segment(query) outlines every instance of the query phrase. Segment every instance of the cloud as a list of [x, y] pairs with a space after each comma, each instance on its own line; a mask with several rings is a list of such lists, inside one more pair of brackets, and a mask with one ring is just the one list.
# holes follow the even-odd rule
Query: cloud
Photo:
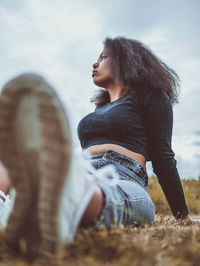
[[182, 92], [179, 104], [174, 107], [174, 127], [173, 146], [178, 156], [195, 161], [199, 148], [197, 137], [200, 135], [199, 111], [199, 100], [200, 96], [199, 83], [200, 70], [199, 65], [200, 58], [199, 41], [199, 1], [175, 0], [163, 1], [157, 0], [153, 1], [145, 0], [108, 0], [97, 1], [87, 0], [83, 1], [79, 0], [59, 0], [55, 1], [51, 0], [23, 0], [19, 1], [9, 0], [0, 2], [0, 31], [1, 35], [0, 50], [0, 66], [1, 70], [0, 83], [1, 88], [4, 83], [12, 77], [22, 72], [36, 72], [44, 75], [57, 91], [68, 111], [72, 127], [75, 145], [79, 145], [76, 132], [76, 128], [79, 121], [84, 115], [92, 111], [94, 107], [90, 104], [89, 100], [95, 89], [91, 77], [92, 66], [101, 51], [103, 39], [109, 35], [114, 37], [120, 35], [140, 40], [146, 43], [154, 52], [180, 75], [182, 83]]
[[[199, 167], [200, 169], [200, 154], [194, 154], [195, 157], [198, 161]], [[199, 170], [199, 172], [200, 172], [200, 171]]]
[[193, 142], [193, 146], [194, 145], [200, 146], [200, 141], [197, 141]]
[[90, 88], [89, 81], [89, 76], [91, 82], [91, 76], [92, 64], [96, 58], [102, 43], [97, 44], [101, 33], [100, 15], [98, 9], [92, 6], [86, 6], [80, 1], [62, 1], [64, 0], [53, 1], [47, 0], [42, 2], [38, 0], [33, 1], [23, 0], [23, 8], [14, 9], [9, 5], [10, 1], [5, 5], [1, 6], [1, 22], [0, 26], [1, 36], [3, 41], [0, 45], [1, 55], [1, 60], [0, 64], [2, 71], [1, 84], [16, 73], [27, 71], [32, 71], [39, 72], [49, 77], [50, 81], [59, 86], [59, 91], [67, 100], [75, 94], [74, 88], [77, 88], [77, 93], [87, 95], [90, 89], [83, 90], [83, 88]]
[[[91, 106], [89, 100], [94, 90], [91, 77], [92, 65], [95, 61], [102, 47], [102, 40], [101, 33], [102, 27], [100, 11], [92, 5], [88, 6], [81, 1], [68, 1], [60, 0], [56, 1], [46, 0], [42, 1], [36, 0], [34, 1], [24, 0], [22, 4], [15, 8], [14, 1], [5, 1], [0, 8], [0, 28], [1, 36], [0, 51], [1, 61], [0, 60], [1, 73], [0, 84], [2, 88], [4, 83], [12, 77], [22, 72], [35, 72], [44, 75], [57, 90], [68, 110], [69, 110], [74, 136], [76, 136], [76, 128], [78, 121], [83, 115], [91, 110]], [[75, 137], [77, 143], [77, 137]]]
[[176, 156], [177, 164], [177, 166], [181, 179], [194, 179], [199, 177], [200, 173], [200, 166], [199, 161], [196, 156], [196, 160], [185, 160], [184, 157], [178, 156]]
[[195, 130], [194, 134], [200, 136], [200, 130], [196, 131]]
[[175, 106], [175, 123], [179, 124], [178, 125], [176, 129], [176, 133], [180, 135], [194, 134], [194, 132], [199, 132], [200, 130], [200, 120], [198, 112], [199, 108], [200, 91], [199, 87], [186, 94], [182, 95], [181, 100], [180, 98], [180, 103]]

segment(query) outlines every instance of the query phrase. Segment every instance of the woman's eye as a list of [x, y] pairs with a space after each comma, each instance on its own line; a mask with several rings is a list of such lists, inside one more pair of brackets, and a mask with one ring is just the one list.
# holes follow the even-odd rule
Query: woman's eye
[[107, 55], [102, 55], [102, 59], [108, 58], [107, 57]]
[[99, 61], [101, 61], [108, 57], [108, 56], [103, 54], [103, 55], [100, 56], [98, 60]]

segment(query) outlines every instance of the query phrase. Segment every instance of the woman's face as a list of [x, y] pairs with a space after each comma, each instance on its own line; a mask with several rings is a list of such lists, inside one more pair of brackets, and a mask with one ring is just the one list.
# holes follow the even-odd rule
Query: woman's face
[[111, 66], [111, 59], [109, 56], [107, 51], [105, 50], [103, 50], [98, 59], [96, 63], [93, 64], [93, 71], [92, 75], [94, 84], [100, 87], [104, 88], [108, 88], [109, 86], [110, 85], [114, 83]]

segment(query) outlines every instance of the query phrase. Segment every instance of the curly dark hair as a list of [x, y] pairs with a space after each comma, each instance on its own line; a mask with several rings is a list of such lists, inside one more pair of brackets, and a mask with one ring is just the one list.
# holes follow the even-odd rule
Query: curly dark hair
[[[123, 37], [119, 37], [113, 38], [107, 37], [104, 41], [104, 48], [108, 53], [111, 58], [111, 64], [113, 77], [116, 82], [122, 82], [124, 91], [129, 91], [134, 94], [145, 94], [153, 92], [151, 91], [165, 90], [168, 95], [170, 99], [172, 104], [178, 101], [179, 88], [180, 84], [180, 80], [177, 74], [174, 70], [170, 68], [163, 62], [147, 47], [142, 43], [136, 40], [130, 39]], [[110, 101], [109, 92], [105, 89], [101, 88], [95, 96], [91, 100], [91, 102], [95, 102], [95, 105], [99, 107], [102, 106]]]

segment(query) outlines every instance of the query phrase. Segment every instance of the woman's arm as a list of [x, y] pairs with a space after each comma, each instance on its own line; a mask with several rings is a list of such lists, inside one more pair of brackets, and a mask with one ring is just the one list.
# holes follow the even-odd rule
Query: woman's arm
[[182, 219], [188, 215], [188, 210], [186, 204], [183, 190], [179, 175], [177, 169], [176, 165], [176, 161], [174, 158], [174, 153], [171, 148], [172, 129], [173, 123], [173, 115], [172, 106], [169, 98], [165, 92], [161, 91], [162, 92], [154, 92], [146, 98], [144, 106], [144, 114], [147, 131], [148, 139], [148, 144], [149, 154], [152, 161], [153, 170], [156, 175], [168, 202], [172, 212], [174, 216], [178, 219]]

